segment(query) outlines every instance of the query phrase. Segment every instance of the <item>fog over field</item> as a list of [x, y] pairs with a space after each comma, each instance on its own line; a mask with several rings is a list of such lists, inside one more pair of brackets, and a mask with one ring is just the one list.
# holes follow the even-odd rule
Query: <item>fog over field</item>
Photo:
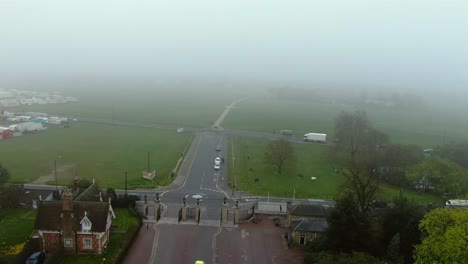
[[0, 4], [1, 59], [0, 68], [0, 88], [59, 88], [86, 87], [116, 89], [133, 88], [136, 81], [139, 87], [168, 89], [165, 83], [179, 82], [184, 88], [199, 89], [196, 84], [228, 90], [251, 90], [255, 87], [297, 87], [308, 89], [336, 90], [357, 93], [367, 90], [377, 93], [389, 91], [393, 92], [441, 95], [461, 104], [468, 93], [468, 74], [466, 62], [468, 58], [468, 2], [463, 0], [442, 1], [436, 0], [404, 0], [382, 1], [366, 0], [344, 1], [323, 0], [317, 1], [206, 1], [167, 1], [91, 0], [70, 1], [50, 0], [37, 1], [17, 0], [2, 0]]

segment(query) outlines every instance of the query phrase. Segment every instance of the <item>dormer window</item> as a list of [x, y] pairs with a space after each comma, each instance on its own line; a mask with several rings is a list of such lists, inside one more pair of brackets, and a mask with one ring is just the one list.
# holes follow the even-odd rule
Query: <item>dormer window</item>
[[82, 227], [82, 232], [89, 232], [91, 231], [92, 223], [87, 216], [87, 212], [85, 210], [85, 216], [83, 218], [80, 223]]

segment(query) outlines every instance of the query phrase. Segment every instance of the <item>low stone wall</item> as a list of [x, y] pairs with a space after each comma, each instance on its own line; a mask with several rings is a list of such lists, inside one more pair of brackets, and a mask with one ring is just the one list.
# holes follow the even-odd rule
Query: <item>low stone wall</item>
[[287, 204], [285, 203], [271, 202], [257, 202], [255, 208], [255, 212], [257, 213], [266, 214], [281, 215], [285, 215], [286, 213]]

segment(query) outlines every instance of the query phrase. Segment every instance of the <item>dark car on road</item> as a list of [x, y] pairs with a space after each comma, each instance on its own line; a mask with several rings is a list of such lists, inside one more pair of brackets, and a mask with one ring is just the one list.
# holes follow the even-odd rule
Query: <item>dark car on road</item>
[[37, 252], [33, 254], [27, 259], [26, 264], [40, 264], [44, 263], [45, 257], [45, 253], [41, 252]]

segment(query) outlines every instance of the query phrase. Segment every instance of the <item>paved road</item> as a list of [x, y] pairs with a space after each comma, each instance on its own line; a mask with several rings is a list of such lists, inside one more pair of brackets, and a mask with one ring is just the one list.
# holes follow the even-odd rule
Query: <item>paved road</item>
[[244, 97], [244, 99], [240, 99], [232, 103], [228, 106], [226, 106], [225, 110], [223, 112], [215, 122], [213, 126], [211, 127], [216, 128], [221, 128], [221, 125], [224, 120], [224, 119], [228, 114], [231, 109], [238, 103], [245, 99]]
[[[225, 136], [212, 133], [198, 133], [189, 150], [182, 166], [177, 180], [181, 186], [172, 186], [173, 190], [159, 189], [161, 202], [164, 206], [163, 215], [157, 224], [150, 226], [148, 232], [140, 233], [138, 239], [129, 251], [124, 263], [193, 263], [197, 260], [203, 260], [207, 263], [212, 263], [214, 252], [214, 240], [220, 229], [220, 211], [225, 195], [220, 188], [227, 179], [227, 162], [222, 165], [219, 171], [214, 169], [214, 160], [218, 155], [227, 161], [227, 142]], [[186, 204], [192, 207], [196, 206], [197, 197], [200, 197], [201, 220], [199, 225], [192, 223], [184, 223], [178, 224], [178, 212], [182, 205], [184, 196], [186, 200]], [[154, 199], [156, 190], [138, 190], [131, 193], [145, 194], [147, 199]], [[147, 246], [148, 242], [152, 244], [151, 252]], [[216, 150], [217, 145], [221, 145], [221, 151]], [[146, 229], [145, 225], [141, 228]]]
[[190, 225], [159, 224], [156, 226], [158, 235], [156, 241], [153, 245], [152, 255], [148, 263], [152, 263], [156, 264], [163, 263], [187, 263], [191, 264], [198, 260], [204, 260], [207, 264], [212, 262], [215, 244], [214, 240], [216, 235], [220, 229], [219, 227]]
[[[200, 199], [199, 203], [202, 212], [201, 216], [201, 220], [209, 220], [220, 221], [220, 211], [225, 195], [218, 186], [227, 182], [227, 162], [221, 165], [221, 170], [214, 170], [214, 160], [218, 155], [227, 161], [227, 153], [223, 150], [227, 150], [227, 142], [224, 136], [217, 135], [212, 133], [199, 133], [196, 143], [192, 146], [197, 154], [186, 161], [191, 165], [188, 169], [186, 178], [182, 186], [174, 190], [164, 191], [161, 195], [161, 201], [168, 205], [182, 205], [185, 196], [187, 205], [195, 206], [198, 198]], [[222, 145], [221, 152], [216, 151], [216, 145]], [[177, 215], [164, 215], [167, 217], [177, 217]]]

